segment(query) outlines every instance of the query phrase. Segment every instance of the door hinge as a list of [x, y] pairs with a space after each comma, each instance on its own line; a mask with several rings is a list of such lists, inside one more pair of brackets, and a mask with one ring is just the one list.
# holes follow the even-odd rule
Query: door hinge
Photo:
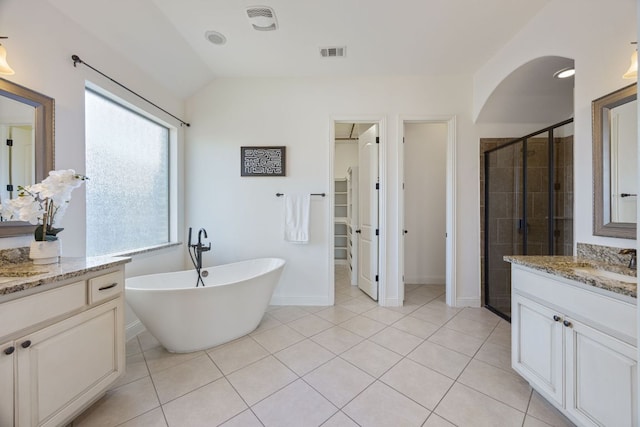
[[375, 234], [377, 236], [379, 236], [379, 229], [376, 229]]
[[405, 184], [403, 181], [402, 186], [403, 191], [405, 188]]
[[402, 140], [403, 144], [405, 143], [405, 138], [404, 136]]
[[7, 139], [6, 141], [6, 145], [11, 147], [12, 145], [13, 147], [13, 140], [11, 139]]
[[375, 189], [378, 190], [380, 189], [380, 184], [378, 183], [376, 183]]
[[375, 281], [378, 282], [379, 281], [379, 277], [377, 274], [375, 277]]
[[376, 137], [376, 144], [379, 144], [380, 142], [380, 138], [378, 137]]

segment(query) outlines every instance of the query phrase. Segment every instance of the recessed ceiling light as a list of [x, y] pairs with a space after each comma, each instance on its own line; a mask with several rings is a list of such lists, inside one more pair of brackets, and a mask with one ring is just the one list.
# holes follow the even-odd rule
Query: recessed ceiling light
[[571, 77], [575, 75], [575, 70], [573, 67], [569, 67], [560, 70], [555, 73], [554, 72], [554, 77], [559, 79], [563, 79]]
[[213, 44], [218, 45], [224, 45], [227, 41], [226, 37], [222, 34], [218, 32], [214, 31], [206, 31], [205, 34], [206, 39]]

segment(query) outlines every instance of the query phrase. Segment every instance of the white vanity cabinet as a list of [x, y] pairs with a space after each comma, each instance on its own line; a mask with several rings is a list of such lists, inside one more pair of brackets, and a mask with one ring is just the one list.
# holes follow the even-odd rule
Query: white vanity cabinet
[[636, 307], [631, 301], [609, 295], [604, 291], [593, 289], [575, 282], [519, 266], [512, 265], [512, 367], [521, 375], [539, 392], [579, 426], [637, 426], [637, 394], [636, 383], [637, 363], [636, 338], [637, 334]]
[[0, 375], [0, 426], [13, 426], [14, 399], [14, 390], [13, 385], [14, 381], [15, 349], [13, 341], [11, 341], [0, 344]]
[[108, 389], [124, 370], [125, 359], [124, 318], [124, 271], [121, 267], [106, 273], [92, 273], [57, 288], [16, 299], [0, 304], [1, 317], [9, 315], [14, 319], [8, 327], [0, 328], [0, 337], [10, 328], [9, 340], [2, 339], [4, 343], [0, 348], [0, 426], [60, 426], [70, 421]]

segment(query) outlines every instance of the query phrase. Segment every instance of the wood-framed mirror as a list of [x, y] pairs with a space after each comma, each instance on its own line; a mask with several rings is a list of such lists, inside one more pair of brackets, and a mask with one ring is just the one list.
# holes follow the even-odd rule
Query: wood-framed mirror
[[635, 83], [592, 101], [594, 197], [593, 216], [593, 235], [632, 239], [636, 239], [636, 204], [638, 191], [637, 186], [637, 144], [638, 136], [637, 103], [637, 84]]
[[[7, 80], [0, 78], [0, 133], [2, 137], [0, 148], [0, 204], [4, 199], [17, 197], [17, 186], [22, 185], [28, 185], [42, 181], [54, 167], [54, 99]], [[9, 221], [0, 219], [0, 237], [8, 237], [29, 234], [34, 231], [35, 226], [25, 222], [17, 221]], [[11, 143], [6, 142], [11, 139]]]

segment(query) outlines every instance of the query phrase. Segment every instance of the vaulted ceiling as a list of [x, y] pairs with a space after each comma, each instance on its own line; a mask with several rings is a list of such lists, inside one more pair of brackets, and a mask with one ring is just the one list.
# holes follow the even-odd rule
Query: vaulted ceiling
[[[313, 2], [306, 0], [269, 0], [264, 3], [275, 11], [279, 28], [275, 31], [257, 31], [253, 29], [245, 9], [256, 4], [242, 0], [47, 0], [54, 6], [93, 35], [122, 54], [180, 97], [188, 97], [216, 77], [225, 76], [331, 76], [472, 74], [495, 53], [550, 0], [326, 0]], [[346, 46], [346, 58], [322, 58], [318, 49], [324, 46]], [[228, 39], [224, 45], [214, 45], [206, 39], [205, 32], [212, 30], [222, 33]]]

